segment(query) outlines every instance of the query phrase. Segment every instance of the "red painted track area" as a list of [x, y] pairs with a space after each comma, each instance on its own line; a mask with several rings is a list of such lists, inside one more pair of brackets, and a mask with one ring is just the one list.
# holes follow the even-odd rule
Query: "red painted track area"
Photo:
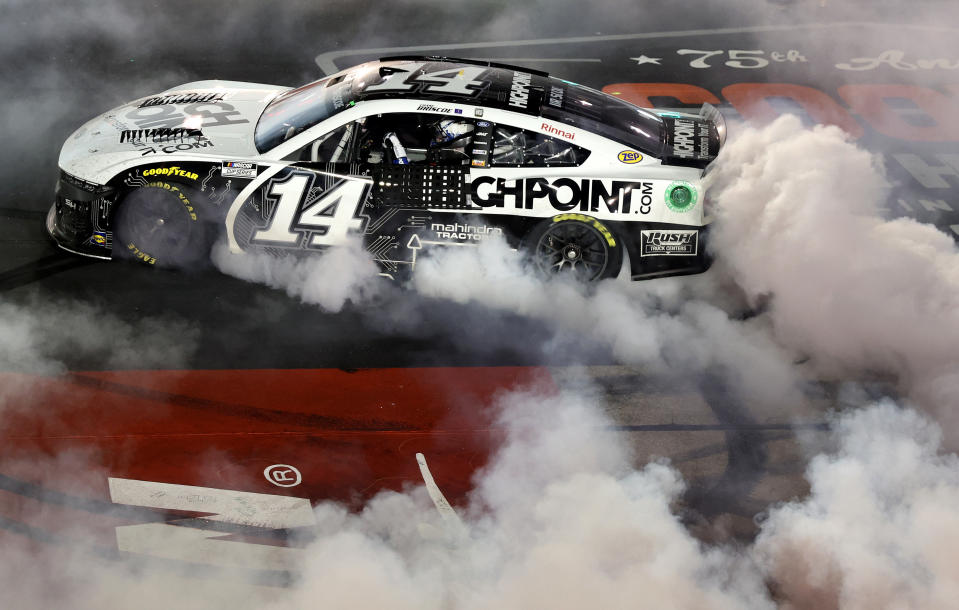
[[[112, 510], [107, 480], [111, 477], [307, 498], [315, 502], [329, 499], [356, 504], [382, 490], [422, 483], [414, 455], [423, 452], [438, 483], [452, 501], [469, 491], [472, 473], [485, 464], [495, 440], [495, 394], [509, 388], [553, 388], [547, 369], [511, 367], [466, 367], [357, 370], [143, 371], [69, 373], [56, 378], [0, 373], [0, 387], [13, 388], [0, 428], [4, 450], [0, 456], [2, 519], [52, 532], [111, 537], [112, 527], [138, 520], [138, 515]], [[274, 463], [294, 466], [303, 475], [301, 484], [282, 488], [267, 480], [263, 471]], [[103, 494], [90, 498], [90, 490], [99, 490]]]

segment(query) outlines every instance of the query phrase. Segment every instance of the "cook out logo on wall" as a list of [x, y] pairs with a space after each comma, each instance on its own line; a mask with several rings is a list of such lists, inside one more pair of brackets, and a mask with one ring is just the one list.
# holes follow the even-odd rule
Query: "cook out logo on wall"
[[642, 230], [641, 235], [642, 248], [640, 256], [689, 256], [698, 254], [698, 231], [694, 230]]
[[276, 464], [267, 467], [264, 471], [264, 475], [267, 480], [273, 484], [280, 487], [293, 487], [299, 485], [302, 481], [302, 476], [298, 469], [290, 465], [282, 464]]

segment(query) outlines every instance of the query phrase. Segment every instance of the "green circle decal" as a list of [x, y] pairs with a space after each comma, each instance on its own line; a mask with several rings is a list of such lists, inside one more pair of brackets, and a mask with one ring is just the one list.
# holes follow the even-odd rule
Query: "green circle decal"
[[697, 193], [695, 188], [687, 182], [674, 182], [665, 190], [665, 201], [668, 208], [673, 211], [681, 213], [689, 211], [695, 206], [697, 199]]

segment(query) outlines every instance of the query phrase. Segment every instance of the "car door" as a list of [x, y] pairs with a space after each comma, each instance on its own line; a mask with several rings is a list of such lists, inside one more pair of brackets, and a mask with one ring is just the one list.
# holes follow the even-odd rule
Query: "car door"
[[257, 176], [240, 194], [229, 211], [226, 222], [229, 244], [234, 251], [265, 250], [275, 254], [287, 254], [293, 251], [307, 252], [324, 250], [329, 247], [344, 244], [351, 236], [364, 234], [368, 219], [364, 212], [372, 187], [372, 178], [355, 163], [351, 163], [357, 135], [355, 122], [340, 126], [322, 135], [286, 159], [285, 163], [253, 168]]

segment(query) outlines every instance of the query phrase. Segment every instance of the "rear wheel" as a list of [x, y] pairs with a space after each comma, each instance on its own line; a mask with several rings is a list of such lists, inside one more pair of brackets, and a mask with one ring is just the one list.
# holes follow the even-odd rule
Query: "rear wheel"
[[148, 265], [168, 267], [192, 267], [199, 266], [208, 261], [209, 245], [205, 223], [199, 218], [196, 203], [200, 195], [195, 189], [172, 182], [157, 181], [140, 187], [132, 191], [119, 203], [114, 217], [115, 237], [114, 254], [119, 257], [133, 259]]
[[610, 230], [597, 219], [581, 214], [562, 214], [542, 223], [533, 230], [527, 240], [538, 270], [548, 274], [569, 274], [581, 281], [592, 281], [617, 276], [622, 264], [622, 247]]

